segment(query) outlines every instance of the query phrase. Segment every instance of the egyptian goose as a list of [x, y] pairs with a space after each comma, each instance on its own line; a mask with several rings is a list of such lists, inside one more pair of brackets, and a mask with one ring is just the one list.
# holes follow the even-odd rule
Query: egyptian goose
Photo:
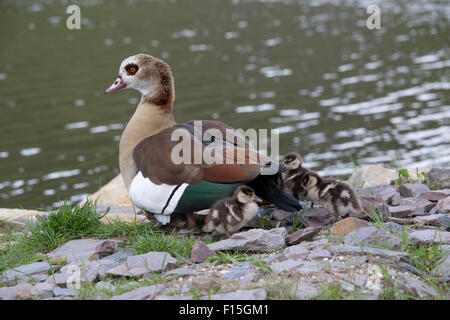
[[[120, 65], [118, 77], [106, 91], [108, 93], [123, 89], [135, 89], [141, 93], [141, 99], [134, 114], [128, 123], [121, 138], [119, 148], [119, 163], [122, 176], [133, 204], [151, 214], [161, 223], [166, 224], [170, 222], [170, 215], [176, 213], [186, 213], [188, 229], [195, 225], [192, 213], [209, 208], [219, 199], [233, 195], [234, 191], [238, 186], [246, 184], [253, 188], [257, 196], [287, 211], [296, 211], [301, 209], [299, 202], [278, 188], [277, 181], [280, 169], [270, 175], [260, 174], [265, 167], [274, 165], [268, 157], [252, 149], [246, 139], [237, 133], [231, 137], [225, 136], [233, 128], [218, 121], [205, 120], [201, 121], [201, 130], [206, 137], [212, 128], [225, 139], [216, 138], [212, 133], [204, 142], [196, 136], [198, 125], [193, 121], [176, 124], [172, 110], [175, 98], [174, 83], [170, 67], [163, 61], [147, 54], [139, 54], [126, 58]], [[179, 163], [171, 158], [172, 151], [185, 137], [180, 137], [177, 141], [172, 141], [172, 135], [180, 129], [186, 132], [193, 148], [200, 145], [201, 152], [212, 146], [221, 147], [222, 156], [227, 160], [218, 164], [212, 164], [203, 160]], [[247, 149], [245, 165], [237, 161], [237, 148]], [[253, 162], [248, 161], [250, 153], [255, 157], [255, 152], [259, 161]], [[196, 157], [195, 151], [191, 157]]]

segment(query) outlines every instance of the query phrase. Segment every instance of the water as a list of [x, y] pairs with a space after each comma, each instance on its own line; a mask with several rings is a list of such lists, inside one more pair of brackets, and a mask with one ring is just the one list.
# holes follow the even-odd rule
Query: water
[[[348, 175], [354, 171], [353, 160], [360, 164], [393, 164], [414, 168], [450, 165], [450, 155], [449, 34], [450, 5], [448, 1], [319, 1], [240, 1], [236, 0], [162, 1], [69, 1], [81, 5], [82, 30], [67, 30], [66, 23], [68, 1], [4, 1], [0, 2], [0, 207], [49, 208], [66, 199], [75, 202], [105, 184], [118, 173], [118, 142], [124, 126], [132, 114], [139, 100], [138, 92], [126, 91], [104, 95], [104, 91], [115, 79], [120, 62], [129, 55], [142, 52], [162, 58], [171, 65], [175, 78], [176, 90], [175, 117], [180, 122], [192, 119], [217, 119], [238, 128], [280, 128], [280, 152], [296, 151], [303, 155], [307, 166], [326, 175]], [[376, 3], [381, 5], [381, 30], [366, 29], [366, 6]]]

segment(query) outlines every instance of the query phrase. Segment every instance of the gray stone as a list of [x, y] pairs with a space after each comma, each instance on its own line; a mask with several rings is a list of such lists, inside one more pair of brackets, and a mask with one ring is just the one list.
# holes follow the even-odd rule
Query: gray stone
[[290, 259], [284, 261], [275, 263], [270, 266], [271, 270], [275, 272], [279, 272], [290, 271], [302, 265], [303, 263], [304, 262]]
[[412, 231], [411, 229], [405, 226], [398, 224], [394, 222], [387, 222], [383, 225], [389, 230], [389, 232], [397, 236], [401, 236], [403, 234], [403, 230], [406, 230], [408, 233]]
[[79, 274], [79, 279], [81, 283], [88, 282], [92, 282], [96, 280], [98, 275], [98, 272], [100, 265], [99, 261], [89, 261], [85, 264], [75, 265], [73, 264], [67, 265], [61, 268], [59, 272], [54, 275], [54, 282], [58, 285], [65, 285], [69, 282], [77, 280]]
[[354, 277], [353, 282], [355, 285], [361, 288], [365, 287], [366, 284], [369, 277], [367, 274], [356, 274]]
[[163, 295], [159, 295], [155, 297], [154, 300], [193, 300], [193, 297], [191, 296], [177, 296]]
[[197, 271], [189, 268], [183, 267], [181, 268], [174, 269], [164, 273], [162, 276], [163, 277], [172, 276], [185, 276], [198, 275], [201, 273]]
[[320, 286], [311, 282], [312, 281], [304, 281], [300, 280], [292, 289], [292, 290], [291, 294], [295, 296], [296, 299], [301, 300], [308, 300], [318, 295], [321, 290]]
[[53, 291], [55, 297], [72, 297], [76, 296], [77, 292], [76, 290], [68, 288], [64, 288], [56, 287]]
[[108, 276], [108, 271], [120, 265], [120, 263], [115, 260], [111, 260], [106, 258], [104, 258], [99, 261], [99, 265], [97, 270], [99, 279], [102, 279]]
[[314, 261], [303, 261], [301, 265], [296, 268], [293, 269], [294, 272], [299, 273], [306, 273], [317, 272], [325, 268], [325, 265]]
[[88, 261], [107, 256], [112, 254], [116, 251], [117, 247], [117, 242], [113, 240], [82, 239], [77, 240], [72, 240], [59, 247], [53, 251], [47, 256], [51, 257], [60, 255], [66, 257], [68, 263], [72, 263], [79, 260]]
[[356, 256], [358, 257], [353, 257], [348, 260], [348, 265], [351, 266], [359, 267], [367, 263], [368, 261], [368, 257], [366, 256]]
[[449, 214], [450, 212], [450, 197], [446, 197], [445, 199], [439, 200], [435, 208], [436, 210], [436, 212], [434, 213]]
[[292, 212], [285, 211], [277, 208], [275, 208], [269, 212], [270, 216], [270, 218], [274, 220], [277, 224], [279, 221], [281, 226], [286, 226], [293, 225], [294, 220], [294, 216]]
[[422, 226], [425, 225], [432, 225], [437, 226], [441, 223], [438, 222], [439, 217], [441, 217], [441, 215], [437, 214], [430, 214], [432, 215], [421, 216], [417, 216], [413, 218], [413, 221], [417, 224]]
[[390, 185], [391, 181], [397, 179], [398, 175], [396, 171], [391, 169], [384, 168], [380, 166], [374, 165], [365, 165], [355, 171], [352, 175], [348, 181], [352, 185], [357, 188], [369, 187], [381, 185]]
[[388, 204], [392, 206], [396, 206], [400, 205], [402, 198], [400, 194], [400, 193], [397, 192], [394, 196], [392, 196], [388, 203]]
[[113, 285], [111, 281], [98, 281], [100, 282], [96, 283], [95, 288], [99, 290], [105, 290], [114, 291], [116, 287], [117, 286]]
[[438, 244], [450, 244], [450, 232], [444, 231], [435, 230], [429, 229], [425, 229], [427, 230], [414, 231], [409, 234], [409, 238], [417, 244], [431, 244], [429, 243]]
[[448, 230], [450, 227], [450, 215], [440, 215], [437, 220], [437, 222], [438, 224], [443, 226], [447, 228], [447, 231], [450, 231], [450, 230]]
[[369, 193], [373, 195], [374, 196], [381, 198], [383, 201], [387, 202], [391, 201], [389, 200], [398, 193], [396, 188], [392, 186], [388, 185], [378, 185], [380, 186], [376, 186], [368, 188]]
[[207, 245], [210, 249], [215, 251], [220, 250], [238, 250], [245, 251], [249, 250], [253, 251], [270, 252], [279, 250], [285, 247], [285, 240], [288, 233], [284, 227], [269, 230], [257, 229], [252, 229], [248, 231], [233, 234], [230, 238]]
[[347, 245], [351, 245], [366, 244], [373, 245], [375, 244], [383, 246], [387, 244], [390, 248], [399, 248], [401, 245], [402, 239], [382, 229], [378, 229], [372, 226], [357, 229], [347, 234], [344, 238], [344, 243]]
[[50, 283], [44, 282], [43, 282], [35, 284], [31, 289], [30, 292], [33, 297], [37, 297], [43, 299], [53, 297], [53, 290], [55, 286], [55, 285]]
[[313, 239], [320, 231], [322, 227], [307, 227], [307, 228], [299, 230], [294, 233], [290, 235], [286, 238], [286, 242], [290, 245], [295, 245], [300, 243], [300, 242]]
[[349, 214], [352, 216], [359, 218], [366, 218], [370, 217], [374, 220], [374, 213], [381, 219], [385, 222], [389, 216], [390, 218], [390, 212], [388, 207], [386, 203], [382, 198], [370, 196], [359, 196], [360, 202], [364, 212], [357, 214]]
[[406, 183], [408, 184], [404, 184], [404, 187], [409, 189], [411, 195], [406, 195], [403, 197], [418, 197], [423, 193], [428, 192], [431, 190], [425, 184], [417, 183], [412, 183], [414, 184]]
[[392, 217], [400, 218], [404, 218], [409, 216], [414, 212], [416, 211], [416, 207], [414, 206], [403, 206], [399, 205], [401, 206], [389, 206], [389, 210]]
[[149, 252], [149, 253], [133, 256], [128, 257], [126, 262], [116, 267], [111, 269], [106, 272], [108, 274], [125, 276], [130, 277], [143, 275], [147, 273], [165, 270], [167, 268], [172, 269], [176, 266], [177, 260], [168, 253], [164, 252]]
[[166, 286], [159, 284], [155, 285], [154, 285], [142, 287], [125, 293], [121, 295], [115, 296], [109, 299], [110, 300], [151, 300], [155, 299], [156, 296], [162, 293], [166, 290]]
[[307, 247], [300, 245], [294, 245], [296, 246], [291, 246], [286, 249], [285, 250], [283, 253], [285, 257], [289, 258], [298, 259], [303, 259], [307, 257], [309, 253], [309, 251]]
[[128, 257], [131, 256], [135, 255], [133, 252], [127, 249], [119, 249], [117, 252], [111, 255], [109, 255], [101, 259], [102, 260], [106, 259], [115, 261], [119, 263], [121, 263], [127, 260]]
[[334, 215], [326, 210], [322, 207], [311, 207], [313, 208], [308, 208], [304, 209], [301, 216], [304, 221], [308, 227], [318, 227], [330, 225], [334, 220]]
[[437, 188], [438, 189], [446, 189], [450, 188], [450, 169], [438, 168], [433, 168], [428, 172], [428, 176], [430, 180], [432, 186]]
[[202, 241], [197, 241], [192, 248], [191, 253], [191, 260], [196, 263], [201, 263], [205, 261], [208, 257], [212, 256], [216, 256], [216, 253], [212, 250], [207, 247]]
[[33, 286], [31, 284], [23, 283], [24, 284], [19, 284], [15, 286], [9, 287], [4, 287], [0, 288], [0, 300], [6, 300], [23, 299], [23, 300], [27, 299], [31, 299], [31, 290]]
[[400, 259], [408, 256], [408, 254], [403, 252], [390, 250], [386, 249], [377, 248], [362, 246], [338, 245], [335, 245], [328, 248], [334, 255], [343, 255], [347, 254], [352, 255], [367, 255], [365, 254], [375, 255], [386, 258], [396, 258]]
[[314, 260], [316, 259], [331, 258], [331, 254], [328, 250], [322, 249], [315, 249], [308, 255], [308, 259]]
[[402, 274], [398, 274], [398, 277], [402, 280], [396, 281], [395, 286], [399, 289], [404, 290], [408, 292], [413, 295], [423, 299], [424, 298], [438, 298], [439, 295], [434, 288], [426, 284], [412, 276], [407, 273]]
[[232, 266], [229, 271], [228, 273], [224, 274], [222, 278], [223, 280], [238, 279], [250, 273], [254, 270], [252, 265], [248, 262], [243, 262], [236, 266]]
[[48, 262], [37, 262], [29, 264], [24, 265], [11, 269], [9, 269], [0, 274], [0, 284], [8, 284], [15, 283], [15, 281], [24, 280], [28, 280], [39, 281], [43, 280], [43, 275], [47, 274], [51, 270], [50, 266]]
[[408, 197], [410, 198], [405, 198], [400, 201], [400, 206], [415, 206], [415, 210], [414, 215], [426, 214], [427, 213], [435, 206], [435, 204], [425, 199], [420, 198], [416, 198]]
[[[253, 289], [251, 290], [239, 290], [234, 292], [226, 293], [222, 293], [211, 295], [211, 300], [266, 300], [267, 294], [265, 290], [266, 289]], [[203, 300], [207, 300], [209, 296], [201, 296], [200, 299]]]

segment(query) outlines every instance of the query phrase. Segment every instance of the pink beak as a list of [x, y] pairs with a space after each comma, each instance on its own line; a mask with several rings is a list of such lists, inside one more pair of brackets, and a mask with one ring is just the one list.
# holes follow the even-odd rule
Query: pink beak
[[120, 90], [121, 89], [126, 87], [126, 83], [122, 80], [121, 76], [119, 76], [110, 87], [106, 89], [105, 93], [108, 93]]

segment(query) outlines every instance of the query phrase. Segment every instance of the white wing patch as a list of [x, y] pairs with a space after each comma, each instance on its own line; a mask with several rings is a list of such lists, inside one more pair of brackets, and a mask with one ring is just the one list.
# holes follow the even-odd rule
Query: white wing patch
[[329, 184], [329, 186], [328, 184], [322, 192], [321, 191], [320, 197], [323, 197], [328, 191], [328, 190], [332, 189], [336, 187], [336, 184]]

